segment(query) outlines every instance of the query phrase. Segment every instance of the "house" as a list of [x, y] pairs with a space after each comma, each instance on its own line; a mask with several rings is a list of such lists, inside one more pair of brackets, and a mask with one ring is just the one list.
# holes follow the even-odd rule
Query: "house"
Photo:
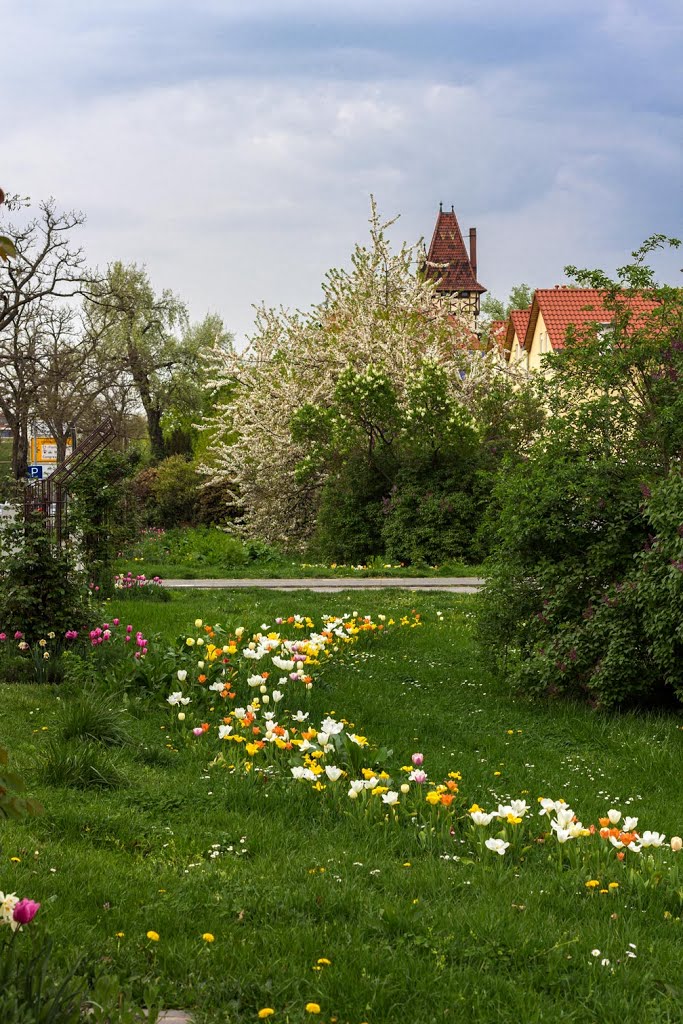
[[[525, 358], [525, 369], [537, 370], [542, 368], [545, 357], [564, 348], [569, 327], [579, 330], [599, 325], [609, 326], [613, 319], [613, 311], [606, 303], [606, 293], [598, 290], [559, 286], [548, 289], [537, 289], [534, 293], [530, 309], [523, 311], [512, 311], [507, 323], [505, 338], [505, 359], [511, 365], [521, 358]], [[657, 304], [651, 300], [635, 296], [626, 300], [631, 312], [637, 315], [651, 312]]]
[[523, 358], [525, 369], [527, 364], [527, 355], [525, 347], [525, 339], [531, 310], [527, 310], [516, 310], [512, 311], [506, 324], [503, 344], [504, 358], [511, 365], [515, 365]]
[[441, 203], [429, 249], [426, 255], [423, 270], [427, 277], [437, 282], [436, 291], [442, 301], [446, 302], [453, 313], [460, 316], [465, 313], [473, 327], [479, 313], [481, 295], [487, 291], [477, 280], [477, 245], [476, 228], [469, 228], [469, 254], [466, 248], [453, 206], [450, 212], [444, 211]]

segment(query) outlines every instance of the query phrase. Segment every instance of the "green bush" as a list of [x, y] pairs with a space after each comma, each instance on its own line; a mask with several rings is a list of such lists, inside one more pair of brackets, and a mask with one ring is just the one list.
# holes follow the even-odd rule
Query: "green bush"
[[59, 550], [49, 537], [40, 520], [14, 525], [5, 529], [2, 539], [4, 549], [0, 569], [0, 630], [10, 635], [19, 629], [29, 643], [53, 633], [60, 639], [70, 629], [83, 630], [86, 626], [91, 614], [88, 593], [83, 576], [75, 570], [69, 554]]
[[494, 548], [487, 565], [487, 587], [479, 602], [478, 629], [485, 650], [506, 670], [514, 687], [536, 695], [566, 694], [602, 707], [667, 704], [683, 697], [683, 491], [681, 468], [683, 433], [683, 291], [654, 288], [650, 272], [639, 262], [619, 271], [641, 298], [645, 288], [652, 308], [634, 313], [633, 291], [611, 286], [600, 273], [579, 273], [580, 280], [603, 287], [612, 324], [607, 342], [602, 324], [568, 334], [564, 350], [552, 356], [552, 371], [538, 379], [546, 407], [554, 413], [542, 437], [529, 446], [527, 461], [498, 476], [489, 523], [493, 524]]
[[166, 528], [192, 524], [196, 521], [197, 509], [201, 479], [194, 466], [181, 455], [175, 455], [164, 460], [157, 466], [156, 475], [151, 488], [155, 506], [156, 524]]
[[81, 555], [91, 583], [101, 597], [111, 597], [113, 589], [113, 565], [122, 542], [136, 520], [137, 512], [132, 512], [126, 501], [127, 482], [138, 460], [138, 452], [124, 453], [105, 450], [79, 473], [70, 485], [70, 527], [78, 536]]
[[340, 563], [363, 564], [369, 558], [382, 552], [384, 547], [382, 535], [383, 519], [383, 499], [387, 490], [387, 481], [380, 476], [374, 467], [359, 457], [350, 460], [325, 484], [318, 513], [316, 530], [310, 546], [313, 557], [319, 557]]

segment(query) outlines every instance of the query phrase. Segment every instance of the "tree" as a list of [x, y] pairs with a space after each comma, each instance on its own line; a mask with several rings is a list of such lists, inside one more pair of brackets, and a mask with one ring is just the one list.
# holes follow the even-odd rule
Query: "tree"
[[[479, 382], [497, 371], [492, 360], [474, 348], [470, 323], [457, 320], [439, 299], [433, 283], [420, 276], [421, 246], [404, 244], [395, 252], [389, 244], [388, 231], [394, 221], [382, 222], [373, 200], [370, 221], [370, 245], [356, 245], [349, 270], [331, 270], [324, 279], [322, 301], [305, 313], [258, 308], [254, 332], [245, 353], [214, 352], [211, 367], [212, 384], [230, 396], [217, 402], [215, 411], [204, 423], [213, 436], [205, 461], [206, 468], [242, 502], [246, 530], [272, 542], [301, 543], [311, 536], [329, 467], [319, 462], [304, 474], [300, 467], [309, 452], [309, 441], [292, 434], [292, 417], [302, 403], [328, 410], [335, 403], [334, 392], [346, 374], [364, 374], [372, 365], [387, 383], [399, 408], [405, 407], [407, 389], [421, 366], [430, 361], [444, 370], [450, 398], [468, 410]], [[388, 438], [378, 440], [379, 422], [364, 427], [366, 444], [380, 452]]]
[[512, 287], [506, 303], [490, 294], [485, 296], [481, 304], [481, 312], [488, 321], [500, 321], [505, 322], [514, 310], [527, 310], [531, 304], [533, 294], [533, 290], [526, 282]]
[[683, 492], [683, 289], [657, 285], [645, 259], [662, 244], [679, 245], [677, 240], [654, 235], [612, 281], [604, 272], [566, 268], [579, 284], [599, 288], [611, 323], [595, 323], [568, 332], [564, 349], [552, 355], [552, 373], [538, 375], [538, 388], [551, 417], [544, 431], [529, 448], [525, 463], [500, 475], [496, 487], [496, 531], [486, 590], [480, 605], [480, 631], [489, 650], [511, 655], [510, 671], [514, 684], [535, 694], [571, 693], [603, 706], [671, 699], [672, 691], [683, 696], [683, 634], [678, 627], [683, 606], [683, 532], [681, 496]]
[[194, 356], [185, 349], [173, 332], [187, 325], [187, 311], [181, 300], [168, 290], [155, 294], [144, 268], [115, 262], [109, 266], [103, 280], [93, 282], [87, 293], [88, 312], [93, 322], [106, 328], [102, 331], [103, 344], [110, 358], [119, 366], [119, 374], [129, 377], [145, 413], [153, 461], [161, 461], [166, 454], [162, 422], [162, 418], [183, 386], [184, 375], [191, 372]]
[[[21, 224], [8, 227], [13, 240], [12, 258], [0, 264], [0, 407], [12, 431], [13, 437], [12, 465], [15, 477], [25, 477], [28, 457], [28, 429], [37, 372], [38, 325], [44, 316], [47, 304], [74, 298], [81, 290], [86, 272], [83, 250], [72, 242], [72, 233], [85, 222], [83, 215], [75, 212], [59, 213], [53, 199], [40, 204], [38, 215]], [[26, 203], [13, 196], [7, 205], [15, 210]]]

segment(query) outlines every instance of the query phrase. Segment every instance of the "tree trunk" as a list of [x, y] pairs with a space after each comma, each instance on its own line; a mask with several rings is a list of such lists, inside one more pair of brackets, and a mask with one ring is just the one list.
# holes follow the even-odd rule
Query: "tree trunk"
[[152, 460], [153, 463], [157, 463], [163, 460], [166, 454], [163, 433], [161, 426], [161, 411], [153, 408], [146, 408], [146, 413]]
[[15, 479], [23, 479], [27, 477], [28, 469], [29, 450], [28, 427], [27, 420], [21, 417], [17, 417], [14, 424], [10, 424], [13, 432], [12, 471]]

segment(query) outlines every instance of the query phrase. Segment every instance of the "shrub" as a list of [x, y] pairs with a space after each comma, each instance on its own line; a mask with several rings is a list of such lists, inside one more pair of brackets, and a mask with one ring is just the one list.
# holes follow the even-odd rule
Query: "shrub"
[[181, 455], [176, 455], [163, 460], [157, 467], [156, 477], [152, 485], [152, 493], [155, 504], [155, 512], [158, 525], [168, 528], [176, 526], [193, 524], [196, 520], [198, 498], [201, 480], [193, 465]]
[[85, 568], [91, 582], [102, 597], [112, 596], [113, 564], [123, 539], [131, 528], [130, 513], [126, 505], [126, 482], [138, 457], [136, 452], [128, 454], [106, 450], [81, 471], [70, 486], [70, 526], [76, 531]]
[[[601, 287], [612, 319], [607, 340], [600, 324], [568, 334], [564, 349], [552, 357], [552, 372], [538, 379], [546, 406], [554, 415], [543, 437], [529, 448], [527, 462], [499, 476], [494, 493], [494, 552], [487, 566], [488, 583], [479, 605], [478, 626], [481, 638], [498, 663], [505, 662], [513, 685], [534, 694], [565, 694], [581, 697], [600, 707], [667, 703], [683, 696], [683, 489], [680, 460], [683, 438], [683, 292], [655, 286], [641, 258], [663, 240], [655, 238], [636, 254], [636, 263], [620, 270], [625, 287], [616, 286], [598, 272], [576, 272], [581, 283]], [[650, 302], [642, 306], [643, 291]]]
[[90, 616], [90, 604], [84, 578], [75, 570], [69, 555], [54, 545], [39, 520], [14, 525], [5, 529], [3, 538], [4, 552], [0, 569], [0, 628], [8, 634], [20, 630], [29, 643], [53, 633], [62, 638], [67, 630], [84, 628]]
[[383, 523], [383, 498], [387, 490], [387, 481], [381, 478], [375, 469], [360, 458], [349, 461], [340, 471], [325, 484], [318, 514], [315, 534], [310, 545], [313, 556], [344, 563], [362, 564], [370, 557], [383, 551], [382, 527]]

